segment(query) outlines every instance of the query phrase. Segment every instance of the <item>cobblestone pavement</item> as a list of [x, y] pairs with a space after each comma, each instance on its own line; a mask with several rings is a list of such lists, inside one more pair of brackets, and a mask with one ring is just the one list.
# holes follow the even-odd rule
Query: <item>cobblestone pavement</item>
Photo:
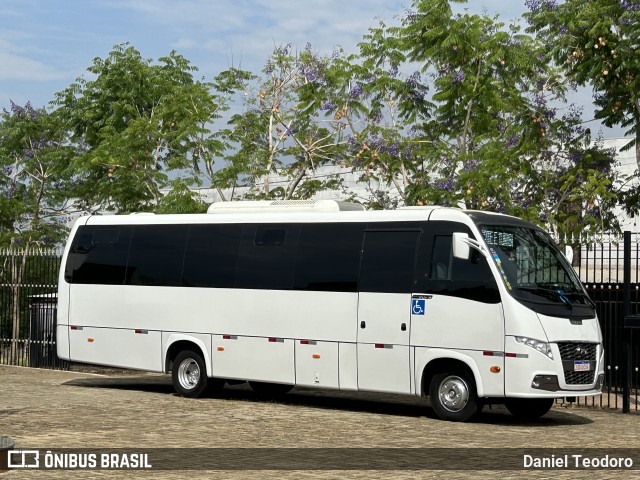
[[[556, 407], [538, 422], [520, 423], [501, 407], [486, 408], [476, 422], [463, 424], [439, 421], [423, 398], [296, 389], [278, 401], [260, 400], [244, 385], [228, 387], [220, 393], [195, 400], [175, 396], [169, 376], [143, 373], [119, 373], [100, 375], [0, 366], [0, 435], [11, 437], [22, 449], [101, 448], [248, 448], [421, 448], [440, 447], [493, 448], [496, 469], [500, 466], [499, 452], [508, 448], [640, 448], [640, 416], [589, 408]], [[26, 478], [234, 478], [407, 478], [546, 478], [640, 478], [640, 471], [512, 470], [492, 471], [434, 470], [340, 470], [338, 465], [335, 470], [120, 471], [97, 470], [87, 471], [11, 471], [0, 475], [0, 480]], [[451, 463], [461, 461], [452, 449]]]

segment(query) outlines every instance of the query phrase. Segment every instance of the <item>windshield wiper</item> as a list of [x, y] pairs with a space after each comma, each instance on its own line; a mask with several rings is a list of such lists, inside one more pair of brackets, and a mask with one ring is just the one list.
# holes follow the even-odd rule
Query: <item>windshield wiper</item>
[[565, 304], [572, 310], [573, 308], [572, 304], [568, 298], [577, 296], [577, 297], [585, 299], [591, 307], [595, 310], [597, 305], [591, 300], [587, 294], [578, 290], [574, 290], [567, 292], [560, 288], [552, 288], [537, 286], [535, 287], [518, 287], [519, 290], [521, 290], [533, 293], [541, 293], [539, 292], [549, 293], [553, 294], [555, 297], [559, 298], [561, 302]]
[[577, 296], [586, 300], [589, 304], [594, 310], [596, 309], [596, 305], [595, 304], [586, 293], [578, 291], [574, 291], [567, 293], [565, 291], [565, 295], [570, 296]]
[[[573, 307], [569, 299], [565, 293], [562, 289], [554, 289], [537, 286], [535, 287], [518, 287], [518, 291], [519, 290], [530, 292], [536, 294], [544, 293], [547, 294], [552, 294], [556, 297], [560, 299], [561, 303], [565, 304], [570, 310], [573, 310]], [[548, 295], [540, 295], [548, 298]]]

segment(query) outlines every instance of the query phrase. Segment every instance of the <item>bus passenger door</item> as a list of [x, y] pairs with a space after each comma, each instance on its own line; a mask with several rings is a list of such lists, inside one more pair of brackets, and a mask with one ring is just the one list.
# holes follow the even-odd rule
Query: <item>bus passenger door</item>
[[366, 231], [360, 274], [359, 286], [357, 352], [358, 370], [358, 389], [362, 390], [404, 393], [411, 393], [411, 373], [409, 344], [411, 312], [411, 292], [416, 250], [419, 235], [419, 231]]

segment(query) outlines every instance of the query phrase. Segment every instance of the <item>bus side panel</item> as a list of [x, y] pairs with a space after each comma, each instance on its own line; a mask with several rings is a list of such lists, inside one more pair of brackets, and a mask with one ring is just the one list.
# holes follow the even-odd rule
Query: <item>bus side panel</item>
[[498, 303], [485, 303], [452, 296], [433, 294], [425, 302], [425, 313], [420, 316], [413, 315], [411, 329], [411, 346], [431, 346], [441, 348], [467, 350], [483, 350], [500, 352], [504, 351], [504, 325], [502, 305]]
[[64, 360], [69, 360], [70, 358], [69, 328], [68, 325], [56, 325], [56, 343], [57, 355], [59, 359]]
[[88, 217], [82, 217], [77, 220], [72, 228], [64, 250], [58, 277], [58, 283], [56, 321], [56, 345], [58, 358], [65, 360], [70, 360], [70, 354], [69, 331], [68, 329], [70, 310], [70, 298], [71, 286], [67, 281], [65, 277], [67, 259], [68, 257], [72, 242], [79, 228], [86, 223]]
[[354, 343], [339, 343], [339, 385], [341, 390], [358, 390], [357, 356], [357, 345]]
[[294, 347], [294, 340], [275, 337], [247, 337], [232, 335], [213, 335], [212, 344], [212, 369], [214, 377], [260, 381], [288, 384], [295, 384]]
[[180, 297], [183, 310], [179, 318], [186, 316], [192, 326], [196, 331], [247, 336], [276, 337], [331, 341], [356, 342], [357, 293], [273, 290], [233, 289], [206, 289], [190, 288], [181, 290]]
[[296, 379], [296, 385], [309, 386], [313, 386], [331, 388], [339, 388], [338, 368], [338, 343], [332, 342], [318, 342], [306, 340], [295, 340], [295, 347]]
[[70, 355], [72, 361], [119, 367], [162, 372], [161, 351], [161, 332], [144, 330], [85, 327], [70, 327]]
[[197, 288], [74, 284], [71, 289], [71, 306], [75, 325], [108, 326], [116, 328], [140, 328], [153, 330], [269, 337], [352, 342], [356, 341], [357, 293], [268, 290]]

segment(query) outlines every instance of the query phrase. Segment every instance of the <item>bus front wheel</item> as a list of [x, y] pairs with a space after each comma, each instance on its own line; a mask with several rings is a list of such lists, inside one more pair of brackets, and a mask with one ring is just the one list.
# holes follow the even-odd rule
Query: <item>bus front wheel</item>
[[463, 370], [457, 370], [452, 372], [444, 372], [435, 374], [431, 381], [429, 392], [431, 404], [438, 417], [444, 420], [462, 422], [470, 420], [480, 412], [482, 406], [478, 398], [476, 390], [475, 382], [471, 374]]
[[179, 353], [176, 357], [173, 363], [172, 376], [173, 385], [178, 394], [182, 396], [194, 398], [200, 396], [207, 387], [207, 382], [206, 367], [201, 355], [193, 351], [186, 350]]

